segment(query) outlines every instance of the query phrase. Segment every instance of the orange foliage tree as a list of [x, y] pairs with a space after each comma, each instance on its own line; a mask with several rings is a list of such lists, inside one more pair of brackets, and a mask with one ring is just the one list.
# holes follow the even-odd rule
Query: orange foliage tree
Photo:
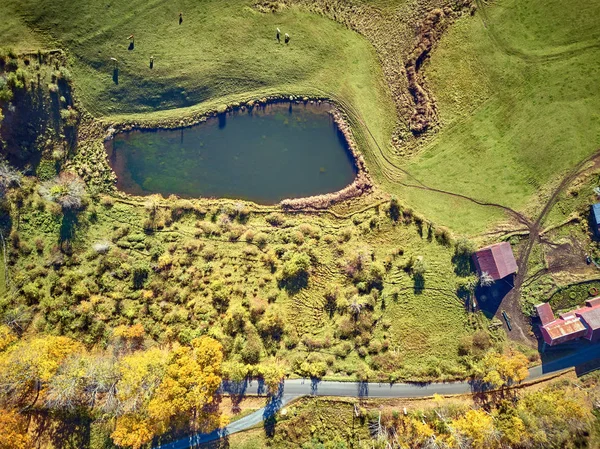
[[27, 433], [27, 424], [24, 418], [17, 412], [13, 410], [0, 409], [0, 449], [27, 449], [31, 447], [31, 441]]

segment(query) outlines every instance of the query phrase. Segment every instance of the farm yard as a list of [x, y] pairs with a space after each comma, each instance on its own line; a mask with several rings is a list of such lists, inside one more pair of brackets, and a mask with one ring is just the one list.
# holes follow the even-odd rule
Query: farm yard
[[[600, 188], [600, 5], [591, 0], [533, 2], [446, 0], [263, 0], [151, 2], [6, 0], [0, 4], [0, 171], [0, 239], [3, 250], [0, 305], [0, 424], [14, 427], [26, 448], [37, 438], [37, 447], [146, 447], [176, 439], [190, 431], [209, 432], [260, 407], [257, 400], [237, 409], [233, 398], [220, 399], [219, 382], [261, 378], [271, 396], [285, 378], [383, 382], [433, 382], [484, 378], [492, 360], [508, 360], [522, 369], [553, 357], [541, 346], [534, 305], [548, 301], [557, 315], [582, 306], [600, 290], [600, 248], [589, 213]], [[327, 104], [335, 109], [323, 125], [355, 180], [341, 190], [264, 204], [225, 194], [225, 198], [167, 195], [169, 185], [226, 191], [237, 180], [226, 170], [242, 163], [250, 181], [265, 188], [268, 172], [291, 178], [278, 160], [306, 145], [304, 160], [318, 146], [310, 177], [320, 182], [340, 169], [325, 161], [317, 126], [300, 114]], [[231, 153], [209, 166], [211, 139], [219, 139], [248, 117], [271, 119], [286, 131], [277, 139], [255, 121], [234, 141]], [[493, 278], [471, 258], [478, 249], [506, 241], [516, 268]], [[277, 448], [291, 434], [296, 445], [325, 443], [306, 429], [306, 414], [322, 405], [308, 401], [295, 406], [293, 417], [279, 419], [303, 422], [296, 434], [286, 423], [268, 440]], [[363, 420], [358, 429], [336, 434], [327, 426], [329, 443], [368, 438], [374, 413], [345, 403], [330, 405]], [[311, 137], [294, 147], [282, 141], [291, 129]], [[231, 441], [248, 448], [267, 444], [255, 434]], [[121, 185], [125, 176], [137, 187], [128, 193], [116, 186], [117, 174]], [[597, 431], [571, 430], [591, 445]], [[127, 142], [135, 155], [124, 159], [116, 142]], [[74, 431], [70, 438], [49, 424], [61, 422]], [[245, 162], [252, 138], [258, 163]], [[390, 432], [402, 419], [386, 416]], [[432, 411], [418, 413], [436, 427]], [[201, 396], [192, 397], [196, 385], [207, 386]], [[67, 394], [61, 382], [77, 378]], [[195, 145], [199, 148], [196, 166], [190, 160]], [[125, 171], [134, 161], [145, 169]], [[24, 384], [12, 373], [27, 372]], [[277, 198], [277, 184], [266, 187]]]

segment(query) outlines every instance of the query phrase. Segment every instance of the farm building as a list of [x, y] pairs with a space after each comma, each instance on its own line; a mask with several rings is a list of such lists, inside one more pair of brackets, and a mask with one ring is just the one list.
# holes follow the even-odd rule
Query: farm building
[[545, 343], [551, 346], [580, 338], [584, 338], [595, 343], [600, 340], [600, 296], [587, 301], [584, 307], [565, 313], [561, 314], [559, 318], [555, 318], [550, 305], [546, 303], [536, 305], [535, 308], [541, 321], [540, 330]]
[[511, 245], [507, 242], [501, 242], [480, 249], [473, 254], [473, 260], [477, 271], [480, 276], [485, 272], [495, 281], [500, 280], [517, 272], [517, 264], [512, 251]]
[[591, 222], [593, 229], [594, 234], [599, 237], [600, 237], [600, 203], [597, 203], [592, 206], [591, 211]]

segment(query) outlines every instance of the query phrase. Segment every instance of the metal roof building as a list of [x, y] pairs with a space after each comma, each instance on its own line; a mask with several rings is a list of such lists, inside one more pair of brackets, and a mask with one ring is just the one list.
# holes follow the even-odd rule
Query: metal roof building
[[597, 203], [592, 206], [592, 216], [596, 224], [600, 224], [600, 203]]
[[549, 303], [543, 303], [535, 306], [538, 315], [543, 325], [545, 325], [555, 320], [555, 316]]
[[574, 314], [581, 318], [587, 329], [587, 332], [585, 338], [593, 342], [600, 341], [600, 296], [586, 302], [586, 306], [582, 308], [573, 311]]
[[499, 280], [517, 272], [517, 264], [512, 251], [511, 245], [507, 242], [501, 242], [482, 248], [474, 253], [472, 257], [479, 276], [484, 272], [490, 275], [493, 280]]
[[574, 340], [582, 337], [593, 342], [600, 341], [600, 296], [587, 301], [585, 306], [567, 313], [563, 313], [559, 317], [555, 319], [549, 304], [545, 303], [536, 305], [535, 308], [541, 321], [540, 329], [543, 339], [548, 345], [553, 346], [568, 341]]

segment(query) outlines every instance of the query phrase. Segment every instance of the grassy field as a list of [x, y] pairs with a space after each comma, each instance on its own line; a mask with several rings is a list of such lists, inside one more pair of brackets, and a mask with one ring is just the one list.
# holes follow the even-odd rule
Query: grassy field
[[[18, 309], [34, 332], [71, 335], [89, 345], [105, 344], [115, 325], [141, 323], [151, 339], [164, 344], [176, 340], [185, 341], [207, 332], [223, 342], [228, 360], [251, 365], [277, 359], [291, 373], [307, 375], [306, 360], [323, 375], [340, 378], [367, 372], [380, 379], [460, 378], [467, 374], [466, 360], [458, 352], [459, 343], [479, 329], [487, 327], [487, 320], [469, 317], [455, 291], [467, 279], [454, 273], [454, 246], [420, 229], [411, 219], [395, 224], [385, 212], [385, 207], [373, 208], [344, 219], [298, 215], [290, 218], [264, 209], [256, 211], [234, 202], [184, 201], [157, 202], [159, 212], [153, 213], [151, 203], [129, 203], [106, 198], [92, 205], [75, 220], [62, 217], [39, 197], [33, 184], [28, 184], [18, 232], [11, 234], [11, 293], [0, 302], [1, 310]], [[310, 256], [312, 266], [307, 284], [298, 289], [281, 285], [281, 274], [286, 262], [301, 252]], [[425, 268], [422, 282], [418, 284], [410, 267], [421, 257]], [[350, 306], [356, 301], [363, 310], [353, 319]], [[136, 284], [136, 272], [146, 273], [142, 284]], [[105, 253], [95, 250], [98, 244], [111, 248]], [[65, 247], [64, 234], [72, 232], [69, 245]]]
[[[383, 159], [405, 168], [427, 185], [532, 212], [539, 205], [540, 191], [600, 145], [598, 132], [600, 97], [594, 78], [600, 67], [598, 3], [588, 0], [579, 0], [576, 5], [555, 1], [534, 4], [505, 0], [482, 6], [477, 14], [459, 19], [442, 39], [423, 69], [438, 104], [441, 129], [424, 140], [417, 156], [406, 160], [394, 157], [388, 142], [398, 119], [375, 52], [367, 40], [335, 22], [293, 6], [268, 15], [251, 8], [252, 2], [183, 1], [175, 5], [162, 2], [88, 2], [84, 5], [63, 1], [6, 1], [0, 7], [9, 20], [0, 30], [2, 42], [19, 49], [64, 46], [71, 56], [78, 96], [93, 114], [113, 120], [175, 117], [269, 94], [328, 95], [353, 108], [381, 146], [379, 150], [356, 119], [356, 133], [376, 179], [387, 190], [402, 196], [415, 208], [437, 222], [462, 233], [478, 234], [506, 216], [499, 210], [421, 190], [405, 188], [398, 184], [403, 175]], [[407, 7], [402, 1], [364, 2], [381, 10], [384, 16]], [[276, 43], [274, 31], [277, 26], [292, 36], [290, 45]], [[111, 56], [119, 60], [118, 85], [113, 78]], [[128, 35], [135, 35], [135, 47], [129, 51]], [[150, 55], [156, 59], [154, 69], [149, 68]], [[183, 24], [178, 24], [178, 12], [183, 12]]]
[[[424, 69], [428, 82], [437, 100], [442, 127], [436, 135], [427, 140], [417, 157], [407, 163], [407, 169], [428, 185], [518, 209], [532, 211], [539, 205], [540, 191], [575, 164], [600, 147], [600, 92], [597, 87], [597, 74], [600, 70], [600, 49], [597, 44], [600, 27], [600, 3], [588, 0], [566, 4], [560, 1], [530, 2], [503, 0], [487, 4], [474, 16], [463, 16], [444, 36]], [[465, 214], [459, 214], [442, 198], [433, 202], [429, 193], [416, 190], [403, 191], [413, 205], [435, 221], [464, 232], [477, 231], [481, 223], [488, 223], [497, 218], [493, 209], [465, 207]]]
[[[200, 105], [204, 109], [244, 99], [255, 99], [268, 94], [329, 95], [342, 98], [354, 105], [381, 141], [386, 142], [396, 121], [395, 111], [388, 94], [374, 50], [365, 39], [328, 19], [293, 8], [287, 8], [276, 14], [263, 14], [252, 8], [253, 1], [181, 1], [175, 4], [156, 1], [108, 2], [93, 1], [81, 4], [65, 1], [3, 1], [4, 16], [10, 17], [9, 25], [0, 27], [0, 40], [3, 45], [35, 49], [40, 40], [46, 46], [64, 46], [71, 56], [78, 95], [88, 110], [97, 116], [112, 116]], [[276, 43], [275, 32], [277, 27], [291, 35], [290, 45]], [[112, 57], [119, 59], [118, 85], [114, 82]], [[130, 34], [135, 35], [134, 48], [129, 50]], [[154, 69], [149, 68], [150, 56], [154, 56]], [[183, 12], [183, 24], [178, 24], [179, 12]], [[171, 114], [180, 115], [187, 112], [179, 110]], [[28, 29], [36, 29], [34, 39]]]

